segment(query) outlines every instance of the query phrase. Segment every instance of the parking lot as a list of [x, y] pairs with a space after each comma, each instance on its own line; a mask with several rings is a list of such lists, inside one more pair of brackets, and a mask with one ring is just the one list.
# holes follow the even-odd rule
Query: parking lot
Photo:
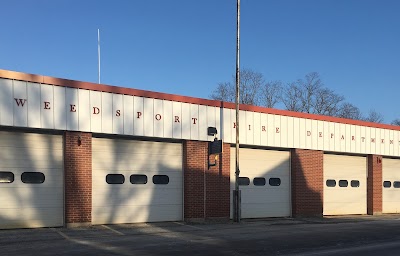
[[326, 218], [282, 219], [245, 220], [240, 223], [210, 223], [194, 224], [175, 222], [144, 224], [100, 225], [81, 228], [55, 228], [4, 230], [0, 230], [0, 243], [1, 255], [189, 255], [339, 255], [396, 255], [400, 247], [400, 231], [400, 215], [361, 216]]

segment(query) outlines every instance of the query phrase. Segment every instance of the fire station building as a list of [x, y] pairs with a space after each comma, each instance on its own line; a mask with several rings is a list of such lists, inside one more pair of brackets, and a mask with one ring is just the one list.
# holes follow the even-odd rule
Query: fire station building
[[[235, 106], [231, 103], [41, 76], [4, 70], [0, 70], [0, 229], [172, 221], [202, 221], [210, 219], [229, 220], [232, 216], [232, 192], [235, 182]], [[240, 179], [242, 218], [290, 217], [359, 214], [387, 214], [400, 212], [400, 127], [388, 125], [244, 105], [240, 105]], [[209, 142], [215, 139], [207, 133], [208, 127], [216, 127], [224, 149], [217, 159], [209, 153]]]

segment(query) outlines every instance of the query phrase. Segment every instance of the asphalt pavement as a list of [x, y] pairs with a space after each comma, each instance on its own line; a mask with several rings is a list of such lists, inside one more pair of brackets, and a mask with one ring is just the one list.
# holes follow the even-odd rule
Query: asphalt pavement
[[194, 224], [179, 222], [139, 224], [101, 225], [79, 228], [48, 228], [34, 229], [0, 230], [0, 255], [132, 255], [231, 255], [283, 255], [287, 256], [336, 255], [400, 255], [400, 215], [381, 215], [379, 216], [352, 216], [296, 219], [288, 218], [275, 218], [256, 220], [245, 220], [240, 223], [200, 223]]

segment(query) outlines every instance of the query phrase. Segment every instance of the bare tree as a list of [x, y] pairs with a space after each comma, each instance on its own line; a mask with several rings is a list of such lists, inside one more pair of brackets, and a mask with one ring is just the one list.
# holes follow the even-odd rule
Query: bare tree
[[344, 97], [335, 93], [328, 88], [324, 87], [318, 73], [313, 72], [306, 75], [304, 79], [300, 79], [295, 82], [288, 84], [282, 91], [281, 101], [283, 102], [287, 110], [297, 111], [301, 112], [333, 116], [337, 114]]
[[304, 80], [300, 79], [297, 82], [299, 85], [302, 91], [300, 100], [302, 112], [309, 113], [313, 113], [314, 111], [314, 107], [316, 103], [316, 93], [321, 89], [323, 85], [318, 73], [314, 72], [313, 72], [306, 75]]
[[362, 120], [362, 116], [361, 112], [359, 108], [350, 103], [345, 102], [340, 106], [336, 115], [335, 116], [342, 118], [352, 119], [357, 120]]
[[[240, 73], [240, 104], [256, 105], [260, 105], [260, 92], [261, 88], [264, 83], [263, 75], [261, 73], [248, 69], [243, 69]], [[219, 83], [217, 87], [210, 96], [210, 98], [216, 100], [220, 100], [230, 102], [234, 102], [236, 97], [235, 82], [225, 82], [223, 83]], [[232, 79], [235, 81], [235, 78]]]
[[335, 116], [339, 110], [340, 108], [340, 104], [344, 99], [344, 97], [335, 93], [331, 90], [327, 88], [321, 88], [316, 91], [315, 96], [315, 102], [313, 108], [313, 113], [318, 114], [331, 116]]
[[372, 109], [371, 111], [370, 109], [368, 116], [362, 119], [365, 121], [378, 123], [382, 123], [384, 119], [383, 115]]
[[223, 82], [225, 83], [220, 83], [218, 84], [216, 89], [214, 90], [210, 96], [211, 99], [229, 102], [234, 102], [235, 100], [235, 90], [234, 86], [231, 83], [227, 82]]
[[259, 97], [259, 93], [264, 82], [263, 76], [261, 73], [253, 71], [249, 69], [243, 69], [240, 73], [240, 100], [242, 104], [253, 105], [259, 105], [260, 100]]
[[393, 120], [391, 124], [393, 125], [400, 126], [400, 119], [397, 119]]
[[281, 99], [282, 102], [285, 106], [287, 110], [294, 111], [302, 111], [302, 108], [301, 103], [299, 100], [301, 96], [302, 98], [302, 91], [300, 87], [297, 83], [290, 83], [284, 88], [283, 89]]
[[272, 81], [264, 83], [264, 84], [261, 89], [261, 99], [262, 105], [268, 108], [272, 108], [279, 102], [281, 98], [282, 88], [282, 83], [279, 81]]

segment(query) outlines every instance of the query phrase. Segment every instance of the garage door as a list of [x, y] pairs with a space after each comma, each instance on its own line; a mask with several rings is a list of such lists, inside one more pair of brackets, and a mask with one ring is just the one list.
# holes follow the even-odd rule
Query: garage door
[[21, 228], [48, 227], [63, 226], [63, 145], [62, 136], [26, 133], [5, 132], [1, 131], [0, 137], [0, 228]]
[[365, 214], [367, 213], [367, 164], [366, 157], [325, 154], [324, 157], [324, 185], [323, 208], [323, 215]]
[[382, 213], [400, 213], [400, 159], [390, 159], [384, 158], [382, 163], [383, 165], [383, 171], [382, 175], [383, 184]]
[[[290, 178], [290, 153], [287, 151], [279, 151], [256, 149], [240, 148], [240, 177], [239, 181], [241, 193], [241, 208], [242, 218], [284, 217], [291, 215]], [[235, 148], [231, 148], [231, 191], [234, 190], [235, 182]], [[233, 215], [232, 204], [232, 193], [231, 196], [231, 219]]]
[[94, 224], [117, 223], [153, 222], [164, 221], [178, 221], [183, 219], [183, 183], [182, 160], [182, 144], [175, 143], [123, 140], [99, 138], [93, 138], [92, 149], [93, 153], [92, 164], [93, 168], [92, 181], [93, 194], [92, 209], [92, 220]]

